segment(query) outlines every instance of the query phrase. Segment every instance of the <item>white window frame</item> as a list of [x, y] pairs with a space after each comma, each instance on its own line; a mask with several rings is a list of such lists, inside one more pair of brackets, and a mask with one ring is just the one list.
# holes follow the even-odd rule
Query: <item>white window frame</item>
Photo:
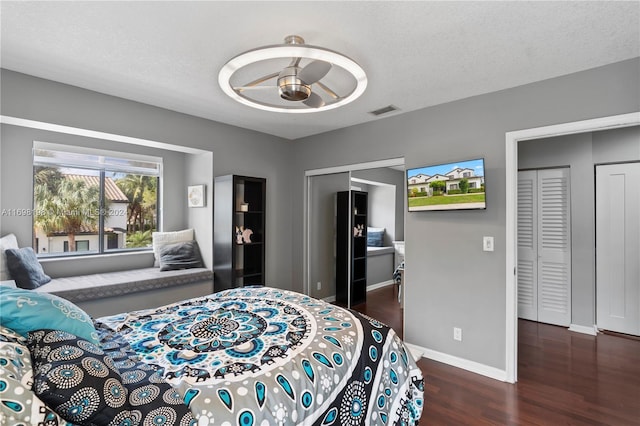
[[[80, 146], [34, 141], [32, 158], [33, 166], [66, 167], [98, 171], [100, 172], [100, 180], [102, 181], [106, 172], [116, 172], [151, 175], [158, 177], [156, 214], [157, 218], [157, 230], [160, 231], [162, 222], [160, 216], [162, 199], [163, 175], [163, 161], [162, 157], [90, 148]], [[99, 226], [99, 233], [97, 250], [87, 252], [83, 251], [46, 253], [37, 253], [38, 257], [52, 258], [58, 257], [108, 255], [126, 252], [151, 251], [152, 247], [127, 248], [109, 249], [104, 246], [105, 236], [103, 226]], [[40, 156], [36, 162], [36, 154], [38, 150], [54, 151], [69, 154], [78, 154], [86, 156], [98, 157], [98, 161], [84, 160], [80, 158], [70, 158], [59, 160]], [[148, 168], [117, 164], [109, 161], [114, 159], [154, 163], [158, 166], [155, 171]], [[35, 241], [35, 228], [32, 224], [33, 241]], [[99, 223], [103, 223], [103, 217]]]

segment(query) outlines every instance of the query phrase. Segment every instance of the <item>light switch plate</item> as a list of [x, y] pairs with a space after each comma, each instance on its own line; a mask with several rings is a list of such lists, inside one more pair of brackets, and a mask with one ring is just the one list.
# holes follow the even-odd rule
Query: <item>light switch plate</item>
[[494, 251], [494, 237], [490, 236], [484, 236], [483, 239], [483, 250], [486, 251]]

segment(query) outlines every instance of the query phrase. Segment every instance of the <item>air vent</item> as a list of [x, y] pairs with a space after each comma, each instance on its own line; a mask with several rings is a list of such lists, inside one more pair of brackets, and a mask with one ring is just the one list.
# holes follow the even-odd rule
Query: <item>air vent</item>
[[391, 105], [372, 111], [368, 112], [371, 114], [375, 116], [379, 116], [385, 114], [391, 113], [391, 112], [399, 110], [399, 108], [395, 106]]

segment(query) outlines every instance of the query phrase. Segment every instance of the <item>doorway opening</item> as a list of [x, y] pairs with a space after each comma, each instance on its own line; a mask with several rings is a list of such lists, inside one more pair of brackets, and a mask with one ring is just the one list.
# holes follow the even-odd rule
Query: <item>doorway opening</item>
[[[392, 248], [392, 243], [400, 239], [404, 240], [404, 228], [406, 181], [404, 170], [404, 158], [390, 159], [305, 171], [304, 246], [304, 280], [303, 291], [308, 295], [331, 301], [336, 293], [335, 284], [335, 268], [336, 252], [334, 235], [336, 230], [335, 213], [335, 196], [337, 192], [363, 188], [372, 193], [371, 199], [374, 204], [376, 199], [387, 200], [389, 196], [395, 197], [397, 208], [393, 211], [380, 211], [368, 218], [368, 226], [379, 225], [380, 228], [385, 228], [386, 234], [382, 239]], [[387, 253], [378, 255], [371, 266], [379, 265], [383, 258], [388, 258], [388, 282], [376, 274], [373, 284], [381, 284], [391, 285], [395, 258], [393, 248]], [[382, 201], [381, 205], [390, 203]], [[374, 274], [374, 270], [366, 273]], [[387, 176], [383, 178], [380, 173]]]
[[[566, 166], [528, 169], [520, 169], [518, 173], [518, 268], [518, 316], [522, 319], [568, 327], [571, 325], [572, 277], [572, 227], [571, 168]], [[523, 156], [518, 161], [522, 163]]]
[[542, 127], [510, 132], [505, 134], [506, 208], [506, 287], [506, 310], [505, 345], [505, 381], [512, 383], [517, 382], [517, 326], [518, 322], [517, 299], [517, 263], [518, 259], [517, 248], [517, 218], [518, 142], [528, 140], [537, 140], [552, 137], [640, 125], [640, 112]]

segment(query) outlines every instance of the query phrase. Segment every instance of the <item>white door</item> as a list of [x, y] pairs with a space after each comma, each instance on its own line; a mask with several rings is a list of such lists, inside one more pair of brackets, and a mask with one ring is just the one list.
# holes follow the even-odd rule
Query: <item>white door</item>
[[520, 317], [547, 323], [565, 326], [571, 325], [571, 257], [569, 168], [535, 170], [519, 172], [518, 203], [518, 300]]
[[598, 328], [640, 336], [640, 163], [626, 163], [624, 164], [604, 165], [596, 167], [596, 268], [597, 324]]
[[518, 171], [518, 197], [517, 201], [518, 223], [517, 229], [518, 233], [517, 273], [518, 283], [518, 316], [521, 318], [536, 321], [538, 320], [537, 301], [537, 211], [536, 207], [537, 191], [537, 170]]

